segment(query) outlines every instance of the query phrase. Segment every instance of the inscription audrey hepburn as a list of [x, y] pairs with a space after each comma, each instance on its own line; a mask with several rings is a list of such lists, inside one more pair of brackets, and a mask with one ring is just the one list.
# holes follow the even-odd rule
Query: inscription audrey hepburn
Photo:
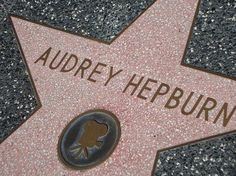
[[[122, 92], [127, 94], [129, 91], [131, 96], [138, 96], [136, 97], [152, 103], [157, 99], [162, 96], [168, 96], [166, 103], [162, 107], [169, 109], [179, 108], [180, 112], [184, 115], [190, 115], [197, 111], [195, 118], [202, 118], [206, 121], [210, 121], [210, 118], [213, 123], [222, 123], [223, 126], [226, 127], [230, 121], [236, 114], [236, 105], [230, 105], [226, 102], [222, 104], [219, 104], [216, 99], [199, 94], [192, 91], [191, 92], [183, 90], [182, 88], [170, 86], [168, 83], [160, 82], [154, 79], [141, 76], [137, 74], [132, 74]], [[69, 72], [76, 76], [94, 83], [99, 79], [99, 76], [106, 76], [106, 79], [103, 85], [106, 86], [113, 80], [125, 71], [122, 69], [114, 69], [114, 67], [101, 62], [95, 63], [90, 59], [86, 58], [80, 59], [74, 54], [64, 53], [63, 55], [59, 49], [54, 56], [51, 52], [53, 47], [50, 47], [38, 58], [35, 60], [35, 64], [40, 64], [44, 66], [48, 66], [52, 70], [57, 70], [61, 72]], [[109, 74], [105, 75], [103, 71], [104, 68], [108, 69]], [[87, 76], [85, 78], [85, 72]], [[146, 96], [148, 92], [149, 96]]]

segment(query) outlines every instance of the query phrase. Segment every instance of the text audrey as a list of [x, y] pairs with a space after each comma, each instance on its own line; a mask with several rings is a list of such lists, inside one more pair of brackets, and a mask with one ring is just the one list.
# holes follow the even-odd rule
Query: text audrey
[[[211, 97], [206, 97], [203, 95], [199, 95], [193, 92], [190, 92], [184, 97], [185, 91], [178, 87], [172, 88], [167, 84], [162, 82], [158, 82], [157, 80], [140, 76], [137, 74], [132, 74], [127, 82], [127, 83], [123, 89], [123, 93], [126, 93], [152, 103], [162, 96], [167, 96], [168, 98], [166, 102], [162, 107], [169, 109], [179, 108], [181, 113], [186, 116], [191, 115], [196, 113], [195, 118], [200, 118], [206, 121], [213, 121], [213, 123], [219, 122], [225, 127], [235, 115], [236, 110], [236, 106], [232, 106], [232, 104], [230, 109], [227, 101], [219, 106], [217, 100]], [[60, 50], [55, 53], [57, 54], [52, 54], [52, 49], [50, 46], [34, 63], [40, 64], [44, 66], [48, 66], [51, 70], [58, 70], [61, 72], [68, 72], [73, 73], [73, 76], [77, 76], [81, 78], [92, 82], [96, 82], [98, 77], [105, 73], [102, 69], [106, 68], [109, 70], [106, 78], [107, 78], [103, 85], [106, 86], [114, 79], [124, 72], [120, 69], [115, 70], [113, 67], [101, 62], [93, 63], [91, 59], [86, 58], [80, 59], [74, 54], [63, 53], [62, 54]], [[146, 96], [148, 91], [152, 96]]]

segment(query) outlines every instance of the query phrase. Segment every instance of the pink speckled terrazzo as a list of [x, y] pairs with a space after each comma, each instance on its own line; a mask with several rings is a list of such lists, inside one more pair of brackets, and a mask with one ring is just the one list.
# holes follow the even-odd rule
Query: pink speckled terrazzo
[[[84, 176], [107, 175], [118, 176], [138, 175], [145, 176], [151, 174], [157, 150], [231, 131], [236, 130], [236, 114], [234, 113], [227, 125], [223, 126], [223, 119], [215, 120], [222, 106], [226, 101], [229, 115], [235, 105], [236, 100], [235, 81], [180, 65], [197, 6], [198, 0], [161, 0], [156, 2], [140, 17], [114, 41], [109, 45], [101, 43], [63, 32], [17, 18], [12, 16], [12, 21], [42, 105], [40, 109], [35, 113], [17, 130], [0, 145], [0, 163], [2, 175], [75, 175]], [[113, 154], [103, 163], [91, 169], [81, 171], [69, 169], [60, 162], [57, 155], [57, 146], [59, 137], [63, 129], [73, 118], [90, 109], [105, 109], [115, 114], [121, 123], [121, 138]], [[75, 76], [76, 68], [68, 72], [59, 72], [66, 60], [58, 68], [53, 70], [49, 68], [49, 63], [60, 49], [61, 58], [66, 52], [75, 55], [79, 58], [77, 68], [87, 58], [92, 61], [90, 68], [84, 72], [83, 79], [80, 73]], [[194, 91], [195, 99], [203, 94], [202, 101], [193, 113], [185, 116], [181, 112], [181, 107], [190, 93]], [[208, 97], [214, 98], [217, 102], [216, 108], [209, 115], [208, 122], [202, 113], [199, 118], [195, 118]], [[164, 107], [176, 87], [184, 91], [179, 106], [171, 109]], [[132, 87], [124, 90], [131, 78], [136, 73], [136, 83], [143, 76], [143, 82], [131, 96]], [[170, 89], [167, 94], [158, 96], [153, 103], [151, 99], [161, 83], [169, 85]], [[106, 64], [100, 72], [93, 75], [94, 82], [88, 79], [98, 62]], [[50, 46], [52, 48], [48, 59], [44, 67], [42, 60], [35, 62]], [[109, 82], [105, 87], [112, 66], [114, 71], [123, 70]], [[156, 82], [149, 82], [148, 86], [151, 90], [145, 89], [139, 97], [138, 94], [148, 78], [158, 81]]]

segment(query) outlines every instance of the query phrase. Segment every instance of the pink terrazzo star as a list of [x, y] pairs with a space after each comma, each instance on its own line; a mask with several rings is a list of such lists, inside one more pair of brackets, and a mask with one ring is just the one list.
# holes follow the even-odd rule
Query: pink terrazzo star
[[[198, 2], [197, 0], [161, 0], [156, 2], [113, 42], [109, 45], [60, 31], [14, 17], [11, 17], [20, 44], [42, 106], [18, 129], [0, 145], [0, 156], [1, 175], [62, 175], [97, 176], [106, 175], [119, 176], [138, 175], [145, 176], [151, 174], [157, 151], [169, 147], [236, 130], [236, 115], [233, 110], [236, 100], [235, 81], [180, 65]], [[116, 115], [121, 125], [121, 138], [114, 152], [105, 162], [91, 169], [81, 171], [69, 169], [59, 161], [57, 153], [58, 140], [64, 127], [75, 117], [84, 112], [93, 109], [104, 109], [110, 111]], [[62, 67], [66, 63], [66, 59], [55, 69], [49, 68], [50, 63], [57, 54], [58, 60], [54, 63], [55, 67], [63, 56], [68, 59], [73, 54], [78, 58], [78, 62], [71, 71], [61, 72]], [[202, 95], [201, 101], [194, 111], [188, 115], [183, 115], [181, 108], [191, 92], [194, 92], [195, 100]], [[181, 92], [177, 87], [183, 91], [177, 107], [171, 108], [177, 103], [178, 98], [166, 104], [176, 89], [176, 97], [180, 96]], [[132, 85], [125, 88], [135, 73], [135, 83], [141, 80], [136, 90]], [[162, 82], [169, 86], [169, 91], [163, 87], [159, 93], [164, 95], [154, 96]], [[80, 70], [76, 75], [76, 71], [83, 62], [88, 65], [85, 71]], [[123, 70], [109, 81], [109, 73]], [[212, 108], [208, 115], [204, 110], [200, 113], [205, 101], [205, 108]], [[66, 67], [67, 71], [74, 66], [72, 61]], [[227, 121], [227, 117], [223, 118], [224, 114], [229, 117], [232, 111], [232, 117]], [[41, 59], [37, 61], [42, 55], [46, 58], [45, 62]], [[218, 113], [222, 116], [217, 118]]]

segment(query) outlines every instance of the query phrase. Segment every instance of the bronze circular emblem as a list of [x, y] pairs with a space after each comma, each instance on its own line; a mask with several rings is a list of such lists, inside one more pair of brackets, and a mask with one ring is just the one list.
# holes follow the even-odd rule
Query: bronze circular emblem
[[71, 121], [66, 127], [63, 131], [58, 144], [58, 150], [59, 158], [68, 166], [75, 169], [85, 169], [90, 168], [99, 164], [107, 159], [111, 154], [114, 150], [119, 141], [120, 135], [120, 124], [118, 120], [114, 114], [108, 111], [102, 110], [95, 110], [91, 111], [88, 111], [80, 115]]

